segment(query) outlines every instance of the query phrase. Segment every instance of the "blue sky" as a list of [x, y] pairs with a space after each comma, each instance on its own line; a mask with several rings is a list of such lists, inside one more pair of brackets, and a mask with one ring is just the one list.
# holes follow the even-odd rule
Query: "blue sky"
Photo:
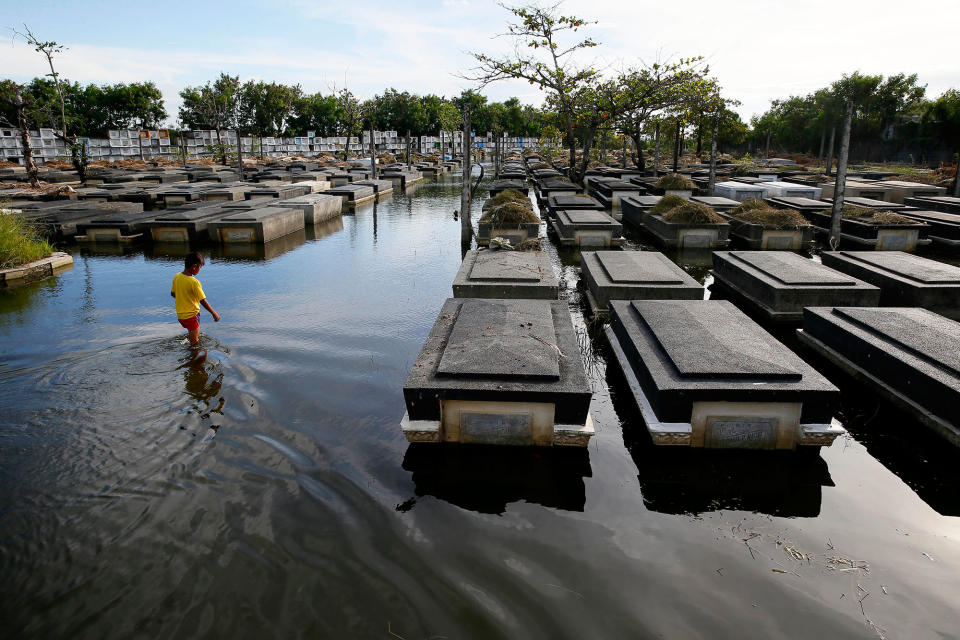
[[[25, 81], [45, 72], [43, 57], [22, 43], [11, 39], [9, 28], [26, 24], [42, 39], [55, 40], [70, 47], [58, 60], [58, 72], [73, 81], [105, 83], [153, 80], [163, 90], [169, 114], [175, 119], [181, 87], [205, 83], [222, 71], [248, 78], [299, 84], [306, 90], [326, 92], [346, 84], [362, 99], [389, 88], [450, 96], [471, 85], [455, 75], [472, 66], [468, 51], [509, 52], [509, 40], [491, 37], [503, 31], [509, 14], [492, 0], [414, 0], [334, 2], [299, 0], [236, 0], [229, 2], [72, 2], [0, 0], [0, 25], [8, 36], [0, 44], [0, 76]], [[960, 84], [955, 28], [960, 22], [960, 3], [940, 3], [933, 12], [886, 0], [780, 2], [776, 0], [741, 0], [729, 3], [702, 0], [668, 3], [566, 0], [563, 12], [598, 21], [588, 31], [601, 45], [585, 54], [581, 61], [611, 71], [642, 61], [703, 54], [728, 95], [743, 102], [739, 110], [745, 118], [765, 110], [771, 99], [809, 92], [853, 71], [877, 73], [917, 72], [932, 97]], [[494, 101], [515, 95], [525, 102], [540, 104], [541, 94], [525, 83], [495, 83], [484, 91]], [[839, 31], [829, 27], [837, 19]]]

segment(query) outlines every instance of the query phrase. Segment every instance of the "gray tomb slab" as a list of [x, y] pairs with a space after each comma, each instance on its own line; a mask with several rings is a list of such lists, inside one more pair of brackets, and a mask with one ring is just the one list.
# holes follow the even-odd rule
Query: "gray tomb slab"
[[578, 354], [577, 339], [566, 301], [465, 299], [447, 299], [403, 387], [407, 411], [401, 426], [408, 440], [420, 442], [478, 442], [504, 444], [586, 446], [594, 430], [589, 414], [590, 384]]
[[713, 254], [715, 284], [735, 301], [769, 321], [788, 323], [802, 322], [802, 309], [807, 306], [821, 306], [830, 304], [872, 306], [879, 304], [881, 289], [789, 251], [720, 251]]
[[805, 211], [820, 211], [831, 207], [831, 203], [820, 200], [803, 197], [789, 197], [779, 196], [765, 199], [767, 202], [775, 207], [790, 209], [802, 212]]
[[240, 209], [230, 215], [208, 223], [208, 232], [212, 238], [223, 244], [240, 243], [266, 243], [304, 228], [304, 218], [302, 210], [295, 208], [271, 207], [263, 207], [247, 210]]
[[741, 204], [740, 202], [729, 198], [714, 196], [692, 196], [689, 200], [705, 204], [717, 211], [727, 211]]
[[554, 346], [556, 339], [550, 308], [546, 305], [529, 305], [517, 306], [502, 304], [491, 304], [487, 301], [466, 300], [455, 322], [437, 369], [438, 375], [514, 378], [540, 378], [555, 380], [559, 378], [559, 358]]
[[829, 444], [843, 429], [829, 425], [839, 392], [833, 385], [727, 301], [611, 301], [611, 325], [606, 331], [617, 361], [623, 371], [655, 444], [667, 444], [702, 447], [788, 449]]
[[960, 213], [939, 211], [904, 209], [897, 212], [913, 220], [927, 224], [929, 228], [928, 237], [933, 243], [950, 247], [960, 246]]
[[542, 252], [481, 251], [471, 250], [466, 254], [453, 284], [453, 295], [457, 298], [498, 298], [521, 299], [542, 299], [557, 300], [559, 293], [559, 284], [548, 257]]
[[804, 310], [803, 329], [797, 333], [801, 340], [852, 377], [869, 386], [880, 395], [955, 445], [960, 446], [960, 425], [956, 408], [960, 402], [960, 323], [925, 309], [905, 307], [854, 308], [850, 307], [811, 307]]
[[343, 203], [343, 198], [327, 194], [314, 193], [272, 203], [274, 206], [296, 208], [303, 211], [305, 224], [314, 225], [324, 222], [341, 214]]
[[622, 242], [621, 234], [622, 230], [622, 225], [609, 215], [602, 211], [584, 210], [560, 210], [555, 213], [557, 217], [549, 223], [562, 245], [571, 245], [585, 247], [600, 247], [619, 246]]
[[697, 300], [703, 298], [704, 291], [701, 285], [662, 253], [647, 251], [582, 251], [581, 256], [581, 271], [588, 301], [595, 314], [606, 315], [610, 300], [673, 299], [684, 299]]
[[209, 239], [208, 230], [208, 223], [236, 212], [236, 210], [217, 206], [208, 207], [174, 210], [159, 216], [148, 223], [149, 231], [154, 242], [174, 242], [179, 243], [196, 242]]
[[894, 307], [922, 307], [956, 320], [960, 320], [960, 267], [902, 252], [892, 251], [881, 252], [871, 251], [822, 252], [821, 257], [823, 264], [881, 288], [880, 305]]

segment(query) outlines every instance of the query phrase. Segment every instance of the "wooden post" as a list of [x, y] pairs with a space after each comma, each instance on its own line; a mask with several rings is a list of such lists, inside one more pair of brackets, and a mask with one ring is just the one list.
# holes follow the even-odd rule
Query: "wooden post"
[[714, 115], [712, 127], [711, 149], [710, 158], [710, 163], [708, 183], [708, 192], [711, 196], [715, 196], [714, 192], [716, 177], [717, 140], [719, 113]]
[[825, 174], [829, 176], [833, 175], [832, 171], [834, 147], [836, 127], [832, 125], [830, 135], [827, 159], [825, 170]]
[[470, 145], [470, 105], [468, 101], [464, 100], [462, 140], [462, 181], [460, 215], [461, 227], [461, 250], [469, 250], [470, 243], [472, 238], [471, 205], [471, 181], [472, 159]]
[[840, 147], [832, 213], [831, 228], [829, 242], [832, 250], [836, 250], [840, 242], [840, 236], [845, 184], [849, 152], [851, 128], [853, 109], [852, 101], [846, 100], [841, 133]]
[[653, 177], [657, 177], [659, 171], [660, 149], [660, 122], [657, 122], [655, 126], [654, 138], [655, 144], [655, 151], [653, 173]]
[[681, 121], [678, 117], [676, 120], [676, 131], [674, 148], [673, 159], [673, 173], [677, 173], [679, 168], [680, 135], [681, 127]]
[[370, 137], [370, 151], [371, 173], [372, 179], [377, 179], [376, 150], [374, 134], [375, 134], [373, 118], [371, 116], [369, 129]]

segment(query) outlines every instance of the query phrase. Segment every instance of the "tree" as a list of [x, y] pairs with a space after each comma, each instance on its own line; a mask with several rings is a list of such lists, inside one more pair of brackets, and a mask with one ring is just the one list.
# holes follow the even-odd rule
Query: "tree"
[[216, 131], [218, 149], [223, 163], [227, 164], [226, 149], [221, 140], [221, 130], [236, 127], [240, 89], [239, 76], [230, 76], [221, 72], [218, 79], [201, 87], [185, 87], [180, 93], [183, 102], [180, 108], [180, 120], [189, 128], [208, 127]]
[[363, 121], [363, 115], [361, 111], [361, 105], [354, 95], [345, 87], [339, 91], [335, 91], [339, 125], [341, 130], [347, 139], [344, 154], [344, 160], [348, 159], [349, 155], [351, 135], [360, 138]]
[[338, 101], [334, 95], [324, 96], [319, 93], [301, 96], [294, 102], [293, 111], [288, 120], [288, 128], [302, 133], [311, 130], [315, 131], [318, 136], [325, 137], [337, 135], [339, 130]]
[[23, 151], [24, 161], [30, 186], [39, 189], [38, 168], [33, 158], [30, 138], [29, 134], [30, 128], [28, 113], [30, 102], [23, 94], [23, 86], [10, 80], [0, 81], [0, 124], [19, 129]]
[[47, 75], [52, 78], [59, 102], [60, 111], [59, 130], [56, 135], [62, 139], [70, 150], [72, 163], [81, 182], [85, 181], [88, 159], [86, 145], [79, 142], [75, 135], [71, 136], [69, 132], [69, 126], [66, 114], [66, 104], [64, 88], [59, 75], [54, 66], [54, 57], [65, 51], [66, 47], [54, 41], [40, 41], [25, 24], [23, 32], [13, 30], [14, 36], [22, 39], [38, 52], [43, 54], [48, 64], [50, 71]]
[[[508, 34], [515, 42], [515, 52], [512, 56], [496, 57], [480, 53], [471, 53], [480, 65], [464, 78], [480, 83], [481, 87], [496, 81], [506, 79], [523, 79], [543, 90], [560, 117], [566, 137], [571, 172], [576, 165], [575, 114], [578, 101], [582, 105], [586, 86], [598, 73], [592, 68], [575, 64], [573, 55], [580, 50], [593, 47], [598, 44], [589, 37], [570, 43], [560, 43], [568, 33], [574, 33], [589, 23], [585, 20], [574, 16], [560, 15], [558, 5], [543, 7], [532, 5], [513, 7], [503, 5], [520, 22], [508, 24]], [[571, 175], [574, 180], [582, 177]]]

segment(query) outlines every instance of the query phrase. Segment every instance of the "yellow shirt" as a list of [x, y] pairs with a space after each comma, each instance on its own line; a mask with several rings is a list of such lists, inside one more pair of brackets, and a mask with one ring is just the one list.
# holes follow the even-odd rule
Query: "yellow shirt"
[[171, 291], [175, 296], [175, 306], [178, 319], [182, 320], [191, 318], [197, 315], [200, 309], [200, 301], [205, 300], [205, 295], [202, 289], [201, 284], [195, 277], [186, 275], [179, 271], [172, 280]]

